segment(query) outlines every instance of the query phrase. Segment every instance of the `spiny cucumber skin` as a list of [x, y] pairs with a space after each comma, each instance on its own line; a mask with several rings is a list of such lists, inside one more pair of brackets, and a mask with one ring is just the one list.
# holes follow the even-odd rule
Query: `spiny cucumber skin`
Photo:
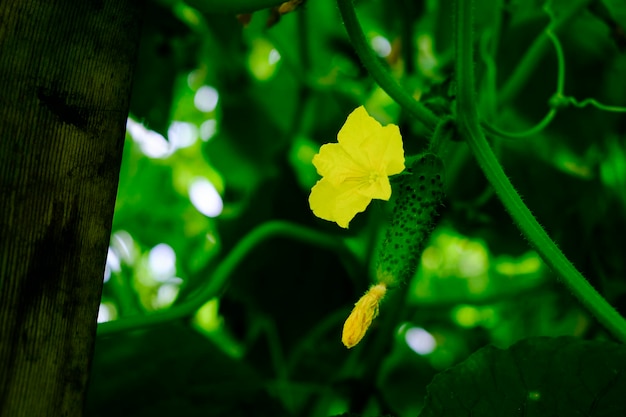
[[440, 158], [433, 154], [426, 154], [419, 157], [407, 166], [407, 175], [401, 176], [398, 182], [397, 194], [391, 222], [386, 231], [385, 237], [380, 248], [376, 270], [377, 281], [391, 287], [407, 281], [414, 275], [424, 246], [434, 226], [434, 221], [437, 215], [437, 209], [440, 205], [444, 195], [442, 174], [443, 170], [443, 164]]

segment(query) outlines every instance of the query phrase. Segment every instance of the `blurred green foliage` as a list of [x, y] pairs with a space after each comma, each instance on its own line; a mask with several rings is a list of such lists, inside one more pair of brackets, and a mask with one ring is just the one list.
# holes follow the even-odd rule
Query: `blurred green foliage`
[[[371, 260], [391, 210], [381, 201], [356, 217], [347, 231], [313, 217], [307, 202], [309, 190], [318, 177], [310, 161], [322, 143], [333, 142], [348, 113], [363, 103], [381, 123], [399, 123], [407, 153], [416, 154], [428, 144], [423, 127], [414, 121], [370, 79], [354, 54], [332, 0], [310, 0], [269, 28], [270, 10], [255, 11], [247, 28], [232, 14], [191, 6], [179, 0], [153, 0], [146, 9], [100, 315], [100, 324], [86, 416], [331, 416], [339, 414], [417, 416], [424, 406], [427, 386], [438, 372], [460, 363], [481, 347], [491, 344], [503, 349], [529, 337], [565, 335], [598, 340], [611, 339], [560, 285], [521, 237], [464, 145], [454, 141], [445, 148], [446, 200], [415, 277], [382, 304], [381, 315], [360, 346], [348, 351], [340, 343], [341, 326], [351, 307], [370, 284]], [[617, 309], [626, 312], [626, 256], [626, 119], [624, 114], [571, 106], [561, 109], [546, 130], [522, 139], [492, 141], [503, 166], [537, 218], [569, 258]], [[567, 379], [572, 387], [586, 386], [586, 374], [567, 368], [569, 362], [615, 369], [615, 385], [590, 384], [580, 404], [601, 404], [587, 415], [625, 415], [624, 405], [609, 408], [615, 390], [623, 387], [623, 349], [567, 339], [528, 339], [505, 351], [485, 349], [433, 381], [423, 415], [470, 415], [476, 388], [488, 404], [502, 400], [504, 405], [481, 408], [480, 415], [504, 415], [496, 410], [516, 413], [519, 397], [501, 398], [502, 383], [515, 392], [549, 392], [549, 385]], [[539, 0], [476, 2], [478, 105], [486, 120], [511, 132], [528, 130], [546, 114], [556, 85], [557, 63], [551, 48], [541, 55], [520, 90], [501, 101], [498, 95], [527, 49], [550, 21]], [[376, 2], [356, 2], [367, 38], [405, 88], [437, 112], [447, 113], [454, 96], [450, 2], [420, 1]], [[624, 49], [626, 10], [622, 1], [589, 1], [558, 34], [566, 59], [566, 96], [626, 106], [626, 57]], [[321, 240], [271, 237], [251, 246], [229, 271], [227, 280], [192, 317], [128, 331], [107, 330], [108, 324], [168, 311], [201, 293], [224, 262], [253, 229], [275, 219], [311, 228], [347, 247], [339, 252]], [[572, 359], [561, 358], [563, 374], [530, 388], [525, 378], [558, 357], [558, 343], [569, 345]], [[469, 397], [447, 406], [441, 392], [462, 383]], [[518, 415], [553, 416], [553, 407], [528, 407]], [[552, 1], [555, 15], [567, 11], [570, 1]], [[489, 380], [492, 368], [516, 382]], [[524, 366], [505, 355], [526, 356]], [[448, 410], [435, 412], [431, 405], [438, 401]], [[566, 401], [556, 393], [549, 404]]]

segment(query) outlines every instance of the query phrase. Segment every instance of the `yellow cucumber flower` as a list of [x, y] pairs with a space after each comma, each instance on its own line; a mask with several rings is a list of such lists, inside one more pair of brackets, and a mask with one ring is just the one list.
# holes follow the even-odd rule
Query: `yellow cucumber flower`
[[338, 143], [326, 144], [321, 147], [319, 153], [314, 156], [313, 163], [319, 173], [323, 178], [312, 188], [309, 200], [310, 207], [315, 215], [323, 219], [335, 222], [345, 229], [357, 213], [364, 211], [372, 199], [390, 200], [391, 188], [388, 177], [403, 171], [405, 167], [402, 140], [398, 126], [393, 124], [383, 126], [368, 114], [364, 107], [360, 106], [350, 114], [337, 136]]
[[371, 286], [367, 293], [363, 295], [355, 305], [351, 313], [344, 324], [342, 335], [342, 343], [349, 349], [359, 343], [372, 323], [373, 319], [377, 317], [379, 309], [379, 304], [385, 294], [387, 289], [384, 284], [377, 284]]

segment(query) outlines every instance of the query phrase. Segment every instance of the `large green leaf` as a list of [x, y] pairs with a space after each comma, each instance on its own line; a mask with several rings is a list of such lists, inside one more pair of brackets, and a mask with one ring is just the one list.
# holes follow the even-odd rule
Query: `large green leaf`
[[168, 324], [146, 330], [98, 338], [96, 347], [85, 415], [90, 417], [109, 416], [157, 417], [162, 416], [208, 417], [215, 416], [280, 416], [287, 414], [265, 391], [262, 381], [256, 373], [244, 363], [228, 356], [207, 340], [188, 327]]
[[428, 388], [426, 404], [419, 417], [450, 416], [458, 417], [471, 416], [524, 416], [528, 417], [571, 416], [626, 416], [626, 347], [614, 343], [594, 341], [584, 341], [570, 337], [526, 339], [505, 350], [492, 347], [483, 348], [458, 365], [436, 376]]

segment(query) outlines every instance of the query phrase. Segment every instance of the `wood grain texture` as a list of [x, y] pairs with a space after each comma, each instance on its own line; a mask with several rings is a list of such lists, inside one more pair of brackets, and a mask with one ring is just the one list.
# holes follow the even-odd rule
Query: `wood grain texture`
[[2, 0], [0, 4], [0, 205], [0, 416], [78, 416], [82, 414], [83, 400], [96, 329], [96, 321], [119, 173], [132, 76], [139, 36], [139, 27], [135, 2], [130, 0]]

